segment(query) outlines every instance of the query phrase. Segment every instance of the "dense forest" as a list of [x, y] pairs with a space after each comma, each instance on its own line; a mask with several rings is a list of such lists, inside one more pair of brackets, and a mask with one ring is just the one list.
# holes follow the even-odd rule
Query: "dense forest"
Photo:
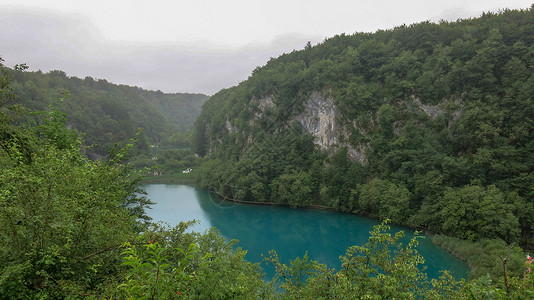
[[[201, 234], [188, 231], [189, 222], [170, 228], [152, 223], [144, 212], [149, 203], [140, 187], [140, 175], [128, 163], [137, 146], [111, 134], [100, 145], [120, 144], [109, 151], [102, 146], [100, 159], [92, 160], [81, 151], [96, 141], [83, 142], [91, 133], [75, 122], [85, 114], [79, 91], [101, 96], [88, 97], [99, 110], [88, 123], [97, 124], [96, 135], [107, 132], [104, 128], [135, 134], [138, 118], [128, 107], [128, 100], [165, 121], [146, 130], [146, 142], [168, 144], [155, 128], [180, 128], [156, 107], [125, 96], [139, 92], [158, 104], [153, 93], [134, 88], [113, 85], [102, 80], [67, 78], [60, 70], [49, 73], [25, 72], [23, 64], [9, 70], [0, 62], [0, 299], [427, 299], [530, 299], [534, 293], [534, 280], [519, 245], [532, 245], [534, 139], [533, 135], [534, 60], [534, 5], [530, 10], [482, 14], [481, 18], [435, 24], [427, 22], [380, 32], [336, 36], [317, 45], [283, 55], [256, 69], [248, 80], [235, 87], [220, 91], [206, 102], [195, 124], [194, 147], [206, 159], [199, 171], [201, 182], [229, 198], [278, 203], [296, 207], [318, 204], [346, 212], [368, 214], [385, 220], [373, 230], [367, 243], [350, 247], [342, 257], [339, 271], [303, 256], [284, 265], [273, 250], [264, 260], [276, 268], [274, 280], [265, 282], [260, 265], [245, 261], [246, 251], [227, 241], [213, 229]], [[485, 269], [468, 281], [455, 281], [446, 271], [440, 279], [429, 280], [422, 267], [423, 257], [417, 252], [417, 236], [406, 242], [402, 232], [392, 233], [388, 222], [422, 227], [458, 238], [439, 237], [439, 244], [476, 255]], [[190, 154], [173, 149], [163, 159], [185, 159]], [[87, 90], [86, 84], [100, 84], [114, 91], [111, 95], [104, 89]]]
[[324, 205], [341, 211], [367, 215], [467, 240], [496, 239], [532, 248], [534, 227], [534, 7], [526, 10], [507, 10], [496, 13], [485, 13], [479, 18], [437, 23], [426, 22], [370, 33], [342, 34], [270, 60], [265, 66], [256, 68], [248, 80], [214, 95], [205, 104], [195, 126], [194, 144], [197, 152], [208, 158], [200, 174], [202, 183], [228, 198], [299, 206]]
[[[202, 234], [188, 231], [191, 222], [169, 228], [151, 223], [143, 212], [148, 202], [139, 186], [139, 175], [125, 164], [133, 145], [111, 152], [107, 158], [97, 161], [90, 160], [80, 152], [82, 142], [77, 133], [66, 126], [66, 115], [56, 108], [36, 114], [19, 105], [8, 105], [14, 95], [9, 87], [9, 73], [0, 65], [0, 299], [392, 299], [412, 299], [417, 298], [440, 299], [483, 299], [489, 295], [495, 298], [527, 298], [534, 293], [532, 273], [525, 273], [524, 277], [503, 273], [505, 280], [493, 281], [487, 276], [468, 282], [455, 280], [445, 271], [440, 279], [429, 280], [421, 266], [424, 260], [417, 250], [417, 237], [404, 242], [402, 232], [392, 233], [386, 221], [373, 230], [367, 244], [351, 246], [341, 258], [342, 269], [335, 270], [304, 257], [295, 259], [288, 265], [281, 263], [275, 251], [269, 253], [265, 260], [277, 269], [273, 281], [264, 281], [260, 265], [245, 261], [246, 250], [234, 247], [237, 241], [225, 241], [214, 228]], [[509, 251], [504, 266], [511, 257]]]
[[[12, 70], [13, 81], [11, 85], [12, 92], [16, 96], [13, 101], [30, 109], [44, 111], [48, 110], [51, 105], [58, 106], [59, 111], [64, 112], [67, 117], [67, 125], [82, 134], [86, 153], [89, 157], [96, 159], [107, 156], [110, 149], [114, 144], [125, 145], [142, 128], [136, 147], [138, 152], [150, 155], [149, 146], [153, 145], [182, 148], [188, 147], [194, 121], [200, 113], [201, 107], [208, 97], [201, 94], [170, 94], [157, 91], [148, 91], [140, 88], [113, 84], [103, 79], [69, 77], [62, 71], [53, 71], [46, 73], [38, 72], [28, 72], [19, 66], [18, 70]], [[58, 99], [63, 99], [62, 103], [58, 104]]]

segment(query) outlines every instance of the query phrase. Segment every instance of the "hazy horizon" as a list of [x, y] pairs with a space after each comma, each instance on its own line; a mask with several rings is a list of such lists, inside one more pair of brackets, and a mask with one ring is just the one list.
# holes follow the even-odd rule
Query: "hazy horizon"
[[320, 1], [249, 1], [237, 0], [225, 2], [215, 1], [158, 1], [147, 3], [140, 1], [97, 1], [85, 2], [58, 0], [42, 2], [37, 0], [29, 1], [0, 0], [0, 56], [5, 60], [4, 64], [9, 67], [19, 63], [26, 63], [32, 71], [62, 70], [69, 76], [105, 79], [111, 82], [171, 93], [200, 93], [210, 95], [246, 80], [256, 67], [264, 65], [272, 57], [303, 48], [308, 41], [314, 45], [338, 34], [352, 34], [358, 32], [373, 32], [380, 29], [390, 29], [403, 24], [407, 25], [428, 20], [435, 22], [441, 20], [454, 21], [460, 18], [478, 17], [484, 12], [505, 9], [528, 9], [532, 3], [528, 1], [488, 1], [476, 0], [466, 3], [457, 0], [439, 1], [408, 0], [401, 3], [390, 0], [373, 3], [333, 0], [324, 6]]

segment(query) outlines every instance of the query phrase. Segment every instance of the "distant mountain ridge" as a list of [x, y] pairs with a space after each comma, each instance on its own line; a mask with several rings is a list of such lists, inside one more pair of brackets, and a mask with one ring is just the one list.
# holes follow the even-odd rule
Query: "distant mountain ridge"
[[62, 71], [52, 71], [47, 73], [12, 71], [13, 79], [12, 88], [15, 95], [16, 102], [35, 110], [46, 110], [50, 104], [57, 104], [57, 99], [64, 98], [60, 111], [66, 113], [68, 127], [84, 134], [85, 145], [93, 145], [89, 150], [89, 154], [95, 157], [105, 156], [114, 143], [123, 143], [134, 137], [139, 128], [143, 128], [141, 146], [146, 148], [148, 144], [171, 145], [179, 146], [187, 144], [184, 133], [191, 130], [195, 119], [200, 113], [202, 104], [207, 100], [208, 96], [201, 94], [178, 93], [168, 94], [157, 91], [148, 91], [140, 88], [123, 85], [117, 85], [101, 79], [69, 77]]

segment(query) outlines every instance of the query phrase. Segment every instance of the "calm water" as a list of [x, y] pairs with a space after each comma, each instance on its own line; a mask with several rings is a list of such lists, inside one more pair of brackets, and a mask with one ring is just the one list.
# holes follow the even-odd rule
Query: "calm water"
[[[155, 221], [164, 221], [171, 225], [175, 225], [182, 221], [199, 220], [200, 224], [193, 227], [194, 231], [202, 232], [214, 225], [226, 239], [239, 239], [238, 246], [248, 250], [247, 259], [252, 262], [260, 262], [268, 277], [271, 272], [262, 259], [262, 254], [267, 255], [269, 250], [276, 250], [282, 263], [287, 263], [292, 259], [303, 256], [307, 251], [310, 258], [338, 269], [341, 264], [339, 258], [351, 245], [361, 245], [367, 242], [373, 225], [377, 225], [379, 221], [354, 215], [311, 209], [294, 209], [283, 207], [239, 204], [223, 201], [205, 189], [184, 185], [149, 184], [145, 186], [149, 198], [156, 203], [148, 213]], [[438, 278], [440, 270], [450, 270], [455, 278], [467, 278], [467, 265], [432, 243], [430, 238], [420, 239], [418, 250], [424, 257], [429, 277]], [[412, 230], [392, 226], [393, 231], [404, 230], [407, 236], [411, 236]]]

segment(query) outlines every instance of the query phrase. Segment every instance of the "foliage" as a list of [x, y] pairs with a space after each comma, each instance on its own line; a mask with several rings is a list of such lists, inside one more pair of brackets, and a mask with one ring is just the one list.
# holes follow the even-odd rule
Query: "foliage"
[[[206, 157], [205, 167], [199, 174], [202, 183], [227, 197], [248, 201], [273, 202], [294, 206], [325, 205], [342, 211], [369, 214], [381, 218], [389, 218], [396, 223], [420, 227], [466, 239], [498, 238], [530, 247], [533, 243], [534, 181], [534, 114], [534, 58], [534, 9], [504, 10], [497, 13], [485, 13], [479, 18], [437, 23], [426, 22], [374, 32], [337, 35], [318, 44], [274, 58], [255, 70], [247, 80], [234, 87], [220, 91], [206, 102], [196, 122], [193, 141], [195, 152]], [[306, 112], [317, 95], [333, 102], [332, 122], [333, 136], [312, 136], [315, 132], [307, 124], [320, 124]], [[314, 145], [322, 138], [339, 142], [327, 149]], [[316, 107], [325, 113], [326, 107]]]
[[[47, 110], [49, 105], [53, 105], [59, 96], [66, 99], [58, 111], [66, 114], [66, 120], [69, 127], [75, 129], [84, 136], [84, 145], [91, 147], [86, 149], [86, 154], [95, 160], [107, 155], [108, 150], [117, 142], [122, 146], [128, 143], [129, 138], [133, 137], [140, 127], [144, 129], [136, 145], [134, 156], [142, 153], [150, 155], [149, 145], [160, 145], [178, 147], [189, 147], [193, 122], [200, 112], [201, 107], [208, 97], [200, 94], [187, 94], [181, 93], [167, 94], [157, 91], [148, 91], [140, 88], [113, 84], [103, 79], [96, 80], [90, 77], [82, 79], [68, 76], [62, 71], [51, 71], [47, 73], [25, 71], [19, 67], [9, 71], [12, 77], [11, 90], [15, 97], [13, 103], [20, 104], [32, 110]], [[68, 98], [62, 95], [65, 90], [69, 91]]]
[[413, 299], [427, 296], [446, 297], [447, 294], [451, 295], [456, 294], [461, 286], [445, 273], [441, 279], [430, 282], [420, 265], [425, 261], [416, 249], [418, 236], [416, 236], [405, 245], [403, 244], [404, 232], [398, 232], [393, 235], [388, 232], [390, 228], [386, 221], [380, 225], [375, 226], [368, 241], [365, 245], [350, 247], [342, 258], [342, 270], [336, 271], [314, 261], [310, 261], [307, 256], [292, 261], [290, 267], [280, 263], [274, 251], [267, 260], [274, 264], [278, 277], [274, 280], [282, 280], [280, 286], [284, 291], [284, 297], [291, 299], [388, 299], [392, 298]]
[[283, 203], [288, 204], [292, 207], [305, 206], [309, 206], [312, 202], [312, 191], [310, 187], [312, 179], [308, 173], [301, 171], [300, 172], [286, 173], [281, 175], [272, 182], [273, 197], [277, 203]]
[[194, 154], [191, 150], [187, 149], [170, 149], [168, 150], [159, 150], [156, 154], [158, 169], [164, 174], [181, 172], [188, 168], [194, 168], [198, 166], [201, 159]]
[[509, 203], [495, 186], [490, 186], [486, 189], [480, 186], [470, 185], [457, 190], [447, 189], [444, 194], [442, 202], [444, 206], [438, 216], [443, 222], [442, 228], [443, 232], [466, 239], [475, 240], [482, 238], [499, 238], [510, 241], [516, 241], [519, 235], [519, 225], [518, 220], [513, 213], [513, 203]]
[[409, 209], [409, 204], [410, 192], [405, 187], [396, 185], [390, 182], [378, 179], [374, 179], [358, 188], [354, 195], [357, 199], [357, 204], [360, 211], [377, 216], [382, 219], [390, 217], [394, 222], [401, 223], [406, 219], [410, 212]]
[[469, 279], [475, 279], [486, 275], [490, 276], [491, 280], [497, 281], [501, 279], [503, 275], [502, 262], [498, 257], [506, 257], [511, 254], [507, 264], [509, 277], [522, 277], [526, 269], [525, 263], [526, 257], [521, 248], [516, 246], [511, 247], [503, 241], [499, 239], [483, 239], [475, 242], [441, 235], [432, 237], [435, 243], [457, 257], [467, 262], [470, 268]]
[[[423, 259], [417, 252], [417, 235], [404, 245], [404, 232], [398, 232], [392, 235], [386, 221], [380, 225], [375, 226], [368, 241], [365, 245], [350, 247], [345, 255], [341, 257], [342, 268], [337, 271], [310, 259], [305, 255], [302, 259], [296, 258], [289, 266], [279, 262], [276, 252], [272, 252], [266, 260], [274, 265], [277, 272], [275, 279], [284, 293], [277, 295], [284, 299], [449, 299], [528, 299], [534, 295], [534, 286], [531, 279], [532, 273], [525, 273], [527, 265], [524, 256], [518, 247], [508, 249], [501, 241], [484, 241], [467, 246], [466, 251], [479, 251], [475, 256], [467, 254], [471, 258], [481, 255], [480, 260], [488, 260], [494, 263], [494, 269], [476, 270], [477, 274], [470, 274], [476, 278], [468, 282], [455, 280], [445, 271], [439, 279], [429, 280], [421, 267]], [[503, 257], [508, 258], [507, 287], [503, 278]], [[451, 242], [468, 243], [462, 240], [439, 236]], [[485, 274], [479, 273], [485, 271], [492, 272]], [[465, 252], [455, 254], [465, 255]]]
[[[75, 133], [65, 127], [65, 116], [53, 108], [34, 124], [10, 118], [2, 111], [2, 136], [10, 138], [2, 143], [0, 154], [0, 269], [0, 298], [16, 299], [39, 298], [45, 299], [90, 297], [133, 298], [151, 299], [176, 297], [194, 299], [254, 298], [267, 292], [257, 266], [243, 260], [246, 252], [235, 248], [213, 230], [203, 235], [185, 232], [188, 224], [182, 224], [172, 229], [146, 224], [145, 206], [151, 203], [144, 197], [136, 175], [122, 163], [134, 145], [111, 151], [108, 160], [95, 162], [82, 155], [80, 151], [81, 142]], [[15, 125], [15, 121], [21, 122], [21, 126]]]
[[143, 244], [141, 248], [130, 245], [123, 253], [123, 263], [127, 268], [124, 278], [124, 282], [119, 283], [119, 291], [110, 289], [105, 293], [110, 296], [122, 298], [132, 297], [146, 299], [231, 299], [235, 298], [246, 299], [255, 299], [272, 292], [264, 282], [258, 264], [252, 264], [244, 259], [246, 251], [233, 247], [237, 241], [226, 242], [214, 228], [203, 234], [186, 231], [192, 222], [180, 224], [172, 228], [153, 224], [149, 229], [137, 239]]
[[[0, 258], [3, 273], [0, 285], [0, 298], [8, 298], [71, 295], [80, 294], [83, 290], [97, 287], [105, 276], [113, 273], [118, 269], [113, 262], [120, 259], [114, 249], [133, 237], [140, 227], [135, 221], [138, 215], [126, 207], [126, 201], [135, 205], [137, 197], [129, 188], [131, 177], [120, 167], [111, 163], [90, 161], [81, 155], [79, 147], [81, 143], [75, 134], [65, 128], [63, 115], [53, 110], [43, 116], [43, 121], [38, 125], [26, 128], [19, 127], [9, 132], [3, 130], [2, 134], [9, 137], [0, 151], [0, 191]], [[8, 124], [3, 124], [2, 128], [10, 128]]]
[[[193, 133], [171, 135], [178, 127], [165, 112], [175, 113], [172, 96], [112, 85], [103, 80], [69, 78], [62, 72], [23, 72], [24, 65], [11, 70], [0, 65], [0, 298], [17, 299], [164, 297], [199, 299], [315, 298], [332, 299], [428, 298], [433, 299], [532, 298], [534, 287], [521, 250], [506, 243], [516, 241], [526, 246], [533, 244], [534, 180], [534, 141], [533, 7], [527, 10], [483, 14], [480, 18], [435, 24], [428, 22], [383, 31], [337, 36], [269, 61], [238, 86], [218, 92], [205, 103]], [[376, 227], [367, 244], [350, 247], [342, 258], [342, 270], [336, 271], [303, 257], [288, 266], [279, 263], [274, 252], [270, 259], [277, 269], [283, 290], [277, 293], [274, 285], [263, 283], [260, 267], [245, 260], [246, 252], [226, 241], [214, 229], [203, 234], [186, 233], [187, 223], [168, 229], [142, 221], [147, 203], [135, 177], [121, 162], [128, 151], [149, 154], [149, 143], [172, 143], [179, 147], [191, 135], [195, 152], [208, 158], [198, 169], [201, 182], [228, 197], [264, 202], [271, 201], [294, 206], [325, 204], [344, 211], [372, 214], [474, 241], [451, 242], [448, 247], [467, 259], [474, 271], [472, 282], [455, 282], [447, 273], [430, 283], [420, 266], [422, 258], [416, 250], [417, 238], [405, 244], [402, 233], [390, 234], [386, 223]], [[314, 138], [298, 121], [306, 109], [306, 102], [314, 92], [332, 98], [338, 110], [340, 148], [320, 150], [314, 146]], [[94, 153], [102, 155], [111, 143], [118, 143], [107, 160], [91, 161], [81, 154], [82, 141], [66, 124], [85, 131]], [[188, 155], [171, 150], [162, 156], [178, 166]], [[145, 124], [145, 135], [138, 136], [138, 149], [128, 144], [139, 124]], [[57, 106], [57, 90], [70, 89], [70, 99]], [[19, 104], [47, 111], [28, 114]], [[354, 151], [362, 152], [356, 161]]]
[[[307, 258], [297, 259], [288, 266], [279, 263], [275, 253], [269, 259], [276, 267], [283, 291], [277, 291], [275, 283], [264, 283], [260, 267], [245, 260], [246, 251], [234, 247], [236, 241], [227, 242], [214, 228], [203, 234], [187, 231], [190, 221], [171, 228], [154, 224], [143, 225], [125, 203], [134, 184], [118, 162], [125, 157], [126, 150], [116, 150], [108, 162], [93, 162], [82, 156], [76, 148], [69, 144], [51, 129], [66, 130], [58, 124], [45, 122], [38, 126], [12, 131], [27, 139], [31, 150], [27, 158], [21, 150], [24, 146], [13, 138], [2, 151], [2, 174], [0, 250], [1, 271], [0, 282], [0, 297], [9, 299], [54, 298], [187, 299], [258, 299], [285, 298], [292, 299], [311, 298], [336, 299], [359, 298], [464, 298], [483, 295], [503, 295], [503, 286], [482, 278], [468, 284], [456, 282], [445, 274], [441, 279], [428, 282], [420, 266], [423, 261], [416, 249], [417, 236], [405, 245], [402, 232], [391, 235], [387, 222], [375, 227], [366, 245], [350, 247], [342, 258], [342, 269], [337, 272]], [[510, 293], [519, 297], [529, 296], [533, 289], [529, 281], [510, 278]], [[308, 178], [307, 174], [294, 174], [296, 182], [300, 177]], [[76, 138], [70, 142], [80, 145], [80, 141]], [[48, 117], [59, 122], [64, 119]], [[40, 132], [53, 133], [41, 136]]]
[[[195, 277], [195, 273], [190, 270], [190, 266], [193, 260], [193, 253], [198, 250], [195, 244], [191, 244], [186, 251], [176, 247], [174, 250], [182, 254], [182, 258], [171, 266], [169, 258], [165, 253], [167, 249], [162, 247], [156, 242], [150, 243], [143, 245], [145, 251], [138, 251], [134, 245], [126, 245], [129, 247], [122, 253], [124, 262], [122, 264], [130, 267], [125, 277], [126, 282], [120, 285], [126, 299], [171, 299], [183, 295], [180, 291], [184, 289], [186, 284]], [[206, 255], [202, 261], [206, 262], [210, 255]]]

